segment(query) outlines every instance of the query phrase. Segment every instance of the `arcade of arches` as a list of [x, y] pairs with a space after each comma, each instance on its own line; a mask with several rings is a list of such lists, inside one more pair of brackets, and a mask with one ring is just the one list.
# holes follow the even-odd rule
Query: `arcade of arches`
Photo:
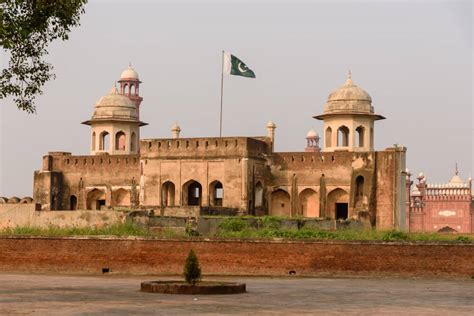
[[[349, 216], [349, 195], [345, 190], [338, 188], [333, 190], [327, 195], [326, 204], [326, 217], [337, 219], [347, 219]], [[318, 192], [310, 188], [306, 188], [299, 193], [298, 198], [299, 208], [297, 212], [302, 216], [315, 218], [321, 216], [320, 205], [320, 197]], [[291, 212], [291, 195], [285, 190], [280, 188], [271, 193], [271, 203], [270, 214], [274, 216], [288, 216]]]

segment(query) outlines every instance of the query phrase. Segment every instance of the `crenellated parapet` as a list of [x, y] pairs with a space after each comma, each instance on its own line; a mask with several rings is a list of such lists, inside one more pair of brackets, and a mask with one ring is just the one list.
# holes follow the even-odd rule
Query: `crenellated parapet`
[[265, 137], [254, 138], [248, 137], [211, 137], [209, 138], [174, 138], [152, 139], [143, 139], [140, 143], [140, 151], [142, 159], [157, 158], [172, 158], [177, 157], [189, 159], [189, 158], [220, 157], [242, 157], [263, 158], [262, 154], [270, 154], [271, 146], [270, 142], [267, 142]]

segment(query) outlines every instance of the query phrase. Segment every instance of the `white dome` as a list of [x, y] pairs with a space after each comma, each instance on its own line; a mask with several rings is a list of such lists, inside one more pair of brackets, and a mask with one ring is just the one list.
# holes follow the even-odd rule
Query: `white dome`
[[465, 184], [465, 182], [461, 179], [463, 178], [460, 178], [458, 174], [455, 174], [451, 179], [449, 182], [451, 184]]
[[364, 90], [353, 83], [350, 73], [345, 84], [330, 93], [327, 100], [324, 111], [327, 114], [332, 113], [349, 112], [366, 113], [373, 114], [375, 109], [371, 106], [372, 100], [369, 94]]
[[267, 124], [267, 128], [276, 128], [276, 124], [272, 121], [269, 121]]
[[324, 107], [324, 113], [313, 117], [320, 120], [324, 120], [329, 117], [333, 117], [335, 115], [361, 115], [370, 117], [374, 120], [386, 119], [384, 116], [374, 113], [374, 109], [372, 105], [372, 100], [369, 94], [364, 90], [354, 84], [350, 72], [348, 78], [344, 85], [331, 92]]
[[179, 125], [177, 124], [179, 123], [175, 123], [172, 127], [171, 131], [179, 131], [177, 132], [181, 131], [181, 129]]
[[128, 66], [128, 68], [124, 70], [121, 74], [121, 79], [134, 79], [139, 80], [139, 76], [137, 72], [130, 66]]
[[110, 92], [106, 95], [100, 98], [98, 102], [95, 105], [94, 113], [92, 119], [113, 119], [138, 120], [138, 116], [135, 104], [127, 97], [119, 94], [115, 86], [114, 86]]
[[307, 137], [308, 138], [315, 138], [319, 136], [317, 132], [313, 129], [312, 128], [309, 132], [308, 130]]

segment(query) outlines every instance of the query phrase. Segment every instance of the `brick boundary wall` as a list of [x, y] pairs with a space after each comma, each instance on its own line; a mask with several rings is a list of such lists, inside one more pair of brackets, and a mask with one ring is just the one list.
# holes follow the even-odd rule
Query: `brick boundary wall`
[[129, 274], [181, 274], [188, 251], [192, 248], [198, 255], [204, 275], [240, 275], [271, 276], [288, 275], [291, 270], [301, 276], [342, 275], [390, 276], [420, 276], [424, 277], [447, 276], [470, 277], [474, 276], [474, 244], [461, 244], [358, 242], [251, 241], [211, 240], [207, 239], [187, 240], [172, 240], [137, 238], [114, 238], [80, 237], [57, 238], [41, 237], [0, 237], [0, 272], [58, 273], [101, 274], [103, 268], [109, 268], [112, 273]]

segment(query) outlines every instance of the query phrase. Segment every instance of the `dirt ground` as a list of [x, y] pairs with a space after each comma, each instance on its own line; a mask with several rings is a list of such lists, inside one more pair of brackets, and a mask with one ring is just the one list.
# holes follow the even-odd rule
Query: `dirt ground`
[[432, 279], [350, 278], [299, 278], [295, 277], [269, 278], [228, 277], [208, 278], [229, 281], [246, 282], [248, 291], [246, 294], [198, 296], [143, 293], [139, 291], [141, 281], [158, 279], [152, 276], [117, 276], [111, 275], [95, 276], [10, 274], [0, 274], [0, 315], [191, 315], [202, 314], [209, 315], [232, 314], [247, 315], [251, 314], [260, 315], [320, 314], [435, 315], [445, 314], [454, 315], [472, 315], [474, 311], [474, 279]]

